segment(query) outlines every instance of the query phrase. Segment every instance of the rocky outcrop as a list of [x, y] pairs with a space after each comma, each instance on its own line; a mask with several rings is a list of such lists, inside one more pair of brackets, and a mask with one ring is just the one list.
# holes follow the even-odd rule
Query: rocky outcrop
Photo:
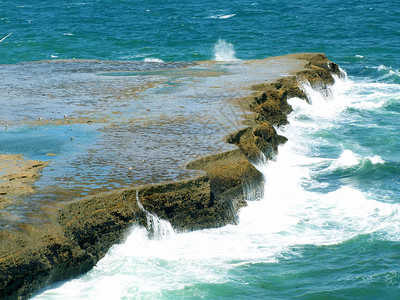
[[36, 179], [40, 176], [40, 171], [48, 164], [45, 162], [30, 160], [25, 160], [22, 155], [15, 154], [15, 155], [0, 154], [0, 209], [3, 209], [7, 202], [12, 202], [12, 197], [34, 193], [35, 190], [33, 185]]
[[288, 123], [287, 116], [292, 110], [286, 99], [292, 97], [307, 98], [298, 82], [307, 81], [313, 86], [323, 88], [333, 83], [332, 74], [340, 74], [338, 66], [330, 61], [322, 54], [296, 54], [289, 57], [304, 61], [304, 69], [291, 77], [283, 78], [275, 82], [266, 82], [253, 87], [254, 93], [250, 96], [239, 100], [239, 104], [248, 111], [252, 112], [244, 122], [247, 127], [231, 134], [227, 137], [227, 142], [237, 145], [238, 149], [202, 158], [188, 164], [188, 168], [198, 170], [202, 173], [188, 180], [154, 185], [127, 188], [90, 196], [65, 203], [49, 211], [48, 217], [33, 224], [22, 224], [17, 228], [1, 232], [0, 261], [0, 298], [7, 299], [27, 298], [35, 291], [46, 285], [78, 275], [89, 270], [103, 257], [111, 246], [123, 240], [128, 229], [133, 224], [148, 226], [146, 214], [138, 204], [138, 199], [146, 210], [170, 222], [175, 229], [181, 231], [215, 227], [236, 223], [238, 210], [246, 204], [246, 189], [250, 186], [261, 196], [264, 176], [253, 166], [263, 157], [270, 158], [277, 154], [278, 146], [286, 141], [285, 137], [278, 135], [274, 127]]

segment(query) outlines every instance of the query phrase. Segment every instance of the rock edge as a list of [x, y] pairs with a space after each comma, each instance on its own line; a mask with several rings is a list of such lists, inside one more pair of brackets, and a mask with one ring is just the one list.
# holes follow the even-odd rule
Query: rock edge
[[104, 256], [112, 245], [123, 241], [132, 224], [148, 227], [146, 215], [137, 204], [137, 197], [145, 209], [169, 221], [175, 230], [182, 231], [216, 227], [237, 223], [237, 214], [240, 208], [246, 205], [246, 189], [253, 189], [261, 197], [264, 177], [252, 164], [257, 162], [264, 156], [269, 160], [277, 154], [278, 145], [285, 143], [287, 139], [277, 134], [274, 127], [287, 124], [287, 116], [292, 109], [286, 100], [292, 97], [298, 97], [307, 101], [307, 97], [298, 84], [304, 80], [323, 90], [334, 82], [332, 74], [340, 75], [339, 67], [323, 54], [293, 54], [288, 57], [305, 61], [304, 69], [293, 76], [283, 78], [271, 83], [262, 83], [253, 87], [254, 93], [250, 96], [239, 100], [239, 104], [246, 110], [254, 112], [244, 120], [247, 127], [231, 134], [227, 138], [227, 142], [237, 145], [238, 149], [202, 158], [190, 163], [187, 168], [201, 170], [205, 173], [189, 180], [161, 184], [127, 188], [90, 196], [64, 204], [50, 212], [50, 220], [40, 220], [32, 224], [21, 224], [17, 231], [0, 232], [0, 270], [0, 299], [25, 299], [41, 288], [52, 283], [68, 279], [88, 271]]

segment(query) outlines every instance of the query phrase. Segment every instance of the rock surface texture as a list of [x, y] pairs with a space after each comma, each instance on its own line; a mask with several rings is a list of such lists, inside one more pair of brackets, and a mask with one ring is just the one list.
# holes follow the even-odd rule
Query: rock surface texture
[[[291, 74], [274, 81], [261, 82], [253, 86], [251, 95], [235, 100], [246, 113], [242, 116], [245, 127], [235, 132], [226, 132], [226, 142], [237, 146], [235, 150], [231, 150], [198, 159], [189, 163], [186, 168], [199, 171], [190, 178], [171, 182], [128, 187], [99, 193], [49, 206], [46, 218], [19, 224], [16, 229], [0, 231], [0, 299], [25, 299], [41, 288], [55, 282], [68, 279], [88, 271], [102, 258], [113, 244], [123, 241], [128, 229], [134, 224], [147, 227], [146, 213], [139, 206], [138, 199], [145, 209], [161, 218], [169, 221], [175, 230], [180, 231], [217, 227], [236, 223], [239, 209], [246, 205], [246, 189], [252, 188], [257, 194], [262, 195], [263, 175], [253, 166], [264, 158], [270, 159], [275, 156], [279, 145], [285, 143], [286, 138], [277, 134], [274, 126], [287, 124], [287, 116], [291, 111], [291, 106], [286, 102], [289, 97], [298, 97], [307, 101], [307, 97], [301, 88], [300, 82], [307, 81], [313, 86], [323, 89], [334, 82], [332, 74], [341, 75], [338, 66], [330, 61], [322, 54], [292, 54], [284, 58], [300, 61], [302, 66], [294, 68]], [[43, 168], [44, 164], [32, 161], [30, 168]], [[2, 181], [0, 191], [10, 194]]]
[[2, 203], [8, 201], [12, 201], [12, 196], [18, 195], [29, 194], [34, 192], [33, 182], [39, 177], [40, 172], [48, 163], [32, 160], [25, 160], [22, 155], [12, 155], [0, 154], [0, 210], [2, 207]]

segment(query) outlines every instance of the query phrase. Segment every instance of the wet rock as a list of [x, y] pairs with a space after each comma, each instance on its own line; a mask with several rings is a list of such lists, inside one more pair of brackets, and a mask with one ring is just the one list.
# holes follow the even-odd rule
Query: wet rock
[[34, 193], [35, 190], [34, 183], [39, 177], [42, 170], [48, 163], [34, 160], [26, 160], [22, 155], [16, 154], [0, 154], [0, 209], [4, 209], [8, 203], [13, 201], [13, 198], [23, 195]]
[[247, 204], [246, 190], [250, 187], [261, 197], [264, 177], [250, 162], [258, 162], [263, 156], [270, 158], [277, 154], [278, 145], [286, 142], [286, 138], [277, 134], [274, 126], [285, 125], [291, 109], [286, 100], [291, 97], [308, 98], [298, 83], [304, 81], [323, 89], [333, 82], [332, 74], [340, 75], [340, 70], [337, 65], [329, 61], [324, 54], [294, 54], [286, 57], [304, 62], [304, 67], [291, 76], [253, 86], [253, 95], [240, 99], [239, 105], [252, 113], [248, 114], [245, 121], [246, 127], [227, 136], [227, 142], [237, 145], [237, 149], [201, 158], [188, 164], [188, 169], [199, 170], [200, 174], [186, 180], [151, 185], [131, 187], [93, 195], [59, 204], [48, 212], [45, 219], [39, 219], [32, 223], [21, 223], [16, 227], [0, 231], [0, 299], [25, 299], [40, 288], [57, 281], [65, 280], [88, 271], [104, 256], [112, 245], [123, 241], [131, 225], [148, 226], [145, 212], [138, 206], [138, 198], [146, 210], [170, 222], [175, 229], [182, 231], [215, 227], [236, 223], [239, 209]]

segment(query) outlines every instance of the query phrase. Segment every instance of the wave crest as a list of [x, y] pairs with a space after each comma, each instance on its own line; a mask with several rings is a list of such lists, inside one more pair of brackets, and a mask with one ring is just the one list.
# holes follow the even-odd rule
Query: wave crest
[[146, 58], [145, 57], [144, 62], [155, 62], [160, 63], [164, 62], [163, 60], [156, 58]]
[[226, 15], [213, 15], [208, 18], [215, 19], [228, 19], [233, 17], [237, 15], [235, 14], [230, 14]]

